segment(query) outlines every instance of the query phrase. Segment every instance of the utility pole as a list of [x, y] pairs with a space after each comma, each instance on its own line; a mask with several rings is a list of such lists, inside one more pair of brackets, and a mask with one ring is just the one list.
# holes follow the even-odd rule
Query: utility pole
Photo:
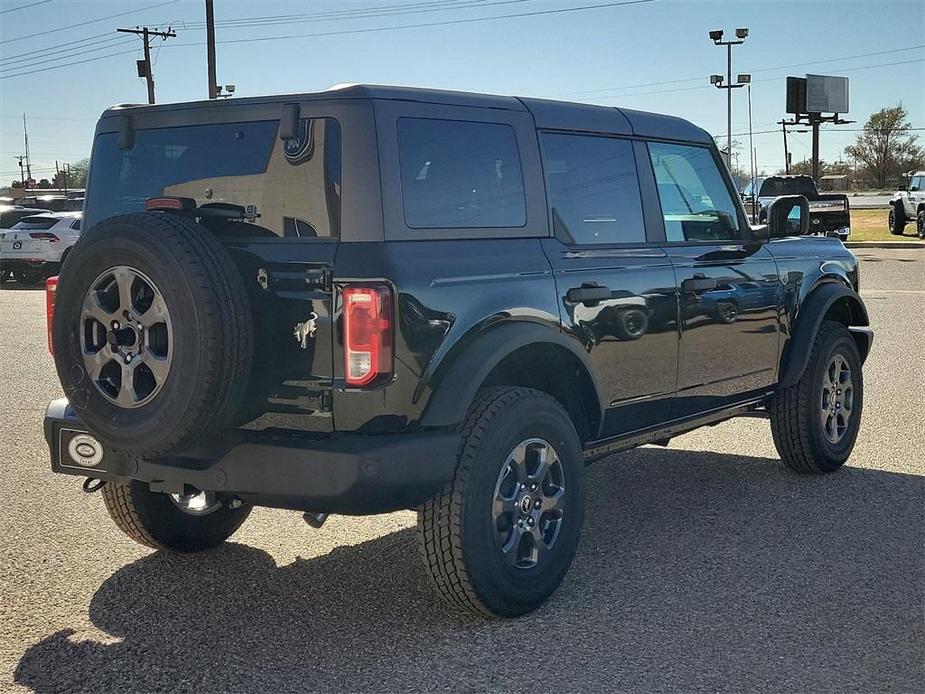
[[31, 166], [29, 146], [25, 112], [23, 115], [24, 137], [25, 158], [26, 166], [26, 181], [32, 181], [31, 170]]
[[727, 90], [727, 166], [731, 167], [732, 113], [731, 90], [743, 86], [750, 81], [750, 75], [746, 75], [747, 80], [743, 81], [740, 74], [738, 83], [732, 84], [732, 46], [742, 44], [749, 33], [749, 28], [737, 28], [735, 32], [736, 40], [722, 41], [724, 30], [711, 30], [708, 35], [715, 45], [727, 47], [727, 72], [724, 85], [723, 75], [711, 75], [711, 83], [718, 88]]
[[24, 165], [25, 155], [18, 155], [14, 157], [18, 160], [21, 176], [22, 189], [26, 189], [25, 188]]
[[167, 31], [162, 31], [145, 27], [130, 29], [123, 28], [117, 29], [117, 32], [134, 34], [143, 38], [144, 60], [136, 62], [139, 77], [145, 77], [147, 82], [148, 100], [149, 104], [155, 104], [155, 95], [153, 74], [150, 56], [150, 43], [151, 37], [159, 37], [165, 40], [172, 37], [176, 37], [176, 33], [168, 27]]
[[208, 87], [208, 99], [216, 99], [218, 95], [218, 90], [216, 72], [215, 32], [214, 19], [213, 0], [205, 0], [207, 39]]

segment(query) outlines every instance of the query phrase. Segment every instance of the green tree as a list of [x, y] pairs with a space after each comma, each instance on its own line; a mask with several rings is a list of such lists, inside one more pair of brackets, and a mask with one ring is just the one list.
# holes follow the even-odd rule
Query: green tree
[[70, 164], [69, 175], [69, 187], [78, 188], [86, 188], [87, 177], [89, 166], [89, 158], [84, 158], [74, 163]]
[[878, 188], [895, 187], [902, 179], [902, 173], [919, 166], [925, 153], [918, 143], [918, 139], [911, 131], [907, 111], [900, 105], [883, 109], [871, 115], [855, 143], [845, 148], [846, 153], [857, 160], [862, 169], [862, 177], [870, 184]]

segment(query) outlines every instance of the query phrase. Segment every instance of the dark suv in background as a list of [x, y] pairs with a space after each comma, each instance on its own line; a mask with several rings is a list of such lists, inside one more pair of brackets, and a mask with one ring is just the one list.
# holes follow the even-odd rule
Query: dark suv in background
[[858, 289], [858, 261], [837, 240], [807, 236], [807, 200], [788, 196], [768, 205], [768, 225], [752, 228], [709, 134], [681, 119], [622, 109], [433, 90], [356, 86], [321, 93], [107, 110], [97, 125], [85, 211], [85, 232], [59, 276], [51, 342], [66, 399], [50, 403], [44, 423], [54, 472], [86, 476], [85, 489], [98, 487], [117, 526], [148, 547], [195, 552], [224, 542], [257, 504], [299, 510], [317, 527], [329, 513], [369, 514], [417, 508], [421, 554], [438, 590], [451, 604], [477, 613], [512, 616], [534, 609], [555, 590], [573, 561], [583, 522], [585, 463], [740, 415], [768, 417], [784, 464], [801, 473], [829, 473], [846, 462], [857, 436], [863, 401], [862, 365], [873, 340]]

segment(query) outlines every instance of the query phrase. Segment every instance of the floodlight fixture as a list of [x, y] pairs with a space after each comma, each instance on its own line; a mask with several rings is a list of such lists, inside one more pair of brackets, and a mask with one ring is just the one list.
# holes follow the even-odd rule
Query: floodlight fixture
[[722, 29], [718, 30], [711, 30], [709, 34], [709, 38], [715, 42], [722, 40], [724, 33]]
[[735, 34], [738, 39], [745, 39], [749, 34], [749, 28], [736, 28]]
[[740, 84], [751, 84], [751, 74], [739, 74], [737, 77], [737, 82]]

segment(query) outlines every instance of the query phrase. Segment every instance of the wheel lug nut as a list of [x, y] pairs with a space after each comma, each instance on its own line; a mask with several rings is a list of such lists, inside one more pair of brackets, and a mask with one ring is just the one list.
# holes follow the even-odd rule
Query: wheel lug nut
[[121, 328], [121, 324], [117, 321], [112, 321], [111, 325], [111, 329], [114, 330], [118, 330]]
[[542, 501], [538, 500], [534, 502], [534, 508], [536, 509], [540, 509], [541, 507], [541, 502]]
[[133, 359], [133, 355], [131, 353], [127, 353], [124, 358], [124, 360], [126, 364], [130, 363]]
[[527, 524], [531, 527], [533, 527], [535, 523], [534, 519], [532, 518], [528, 518], [527, 520]]
[[532, 484], [530, 487], [531, 491], [535, 491], [537, 489], [537, 485], [536, 484]]

